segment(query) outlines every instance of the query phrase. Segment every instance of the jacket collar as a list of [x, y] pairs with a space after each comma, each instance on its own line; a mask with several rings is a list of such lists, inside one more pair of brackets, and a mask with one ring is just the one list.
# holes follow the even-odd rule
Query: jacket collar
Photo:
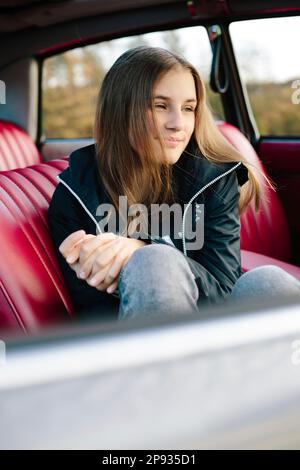
[[[179, 185], [179, 197], [183, 199], [183, 202], [188, 203], [199, 190], [215, 179], [235, 168], [238, 162], [233, 162], [215, 163], [207, 160], [193, 145], [189, 144], [188, 148], [183, 153], [177, 163], [173, 167], [173, 171], [175, 184]], [[241, 163], [235, 171], [237, 175], [239, 185], [241, 186], [248, 181], [248, 169]]]

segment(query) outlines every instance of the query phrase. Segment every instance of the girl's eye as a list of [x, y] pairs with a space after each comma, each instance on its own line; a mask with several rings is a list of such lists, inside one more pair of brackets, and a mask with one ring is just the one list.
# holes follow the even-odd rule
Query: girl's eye
[[[163, 103], [157, 103], [153, 106], [157, 109], [167, 109], [167, 105]], [[191, 107], [188, 106], [183, 108], [183, 111], [188, 112], [193, 112], [194, 114], [195, 110], [193, 107]]]

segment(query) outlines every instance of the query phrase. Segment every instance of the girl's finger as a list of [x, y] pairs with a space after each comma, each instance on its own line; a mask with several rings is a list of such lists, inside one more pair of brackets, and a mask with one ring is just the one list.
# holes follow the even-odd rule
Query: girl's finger
[[95, 235], [89, 234], [87, 235], [86, 235], [81, 239], [76, 242], [73, 246], [73, 247], [69, 252], [68, 257], [67, 255], [66, 261], [70, 264], [76, 263], [79, 257], [81, 246], [84, 241], [90, 239], [95, 238]]
[[97, 270], [101, 269], [111, 263], [115, 257], [120, 251], [124, 247], [124, 243], [121, 237], [118, 237], [120, 238], [113, 243], [105, 245], [102, 250], [102, 247], [98, 250], [95, 253], [94, 268], [92, 269]]
[[101, 272], [101, 276], [97, 274], [91, 279], [91, 285], [95, 286], [98, 290], [105, 291], [105, 290], [109, 293], [111, 293], [117, 288], [118, 284], [119, 275], [128, 258], [128, 253], [123, 253], [122, 255], [118, 255], [113, 262], [107, 269], [106, 273]]
[[102, 284], [110, 267], [108, 264], [107, 266], [100, 270], [96, 272], [95, 272], [86, 280], [88, 284], [94, 287], [99, 286], [97, 285]]
[[66, 258], [71, 250], [72, 250], [74, 244], [82, 239], [86, 233], [84, 230], [79, 230], [77, 231], [72, 233], [66, 238], [64, 240], [60, 245], [59, 248], [60, 253]]
[[118, 279], [113, 283], [106, 289], [107, 293], [111, 294], [112, 293], [117, 289], [118, 285]]
[[103, 234], [95, 236], [93, 236], [93, 239], [85, 241], [85, 239], [83, 242], [80, 246], [79, 257], [79, 263], [80, 263], [82, 267], [95, 250], [97, 249], [101, 250], [102, 248], [103, 247], [110, 243], [111, 243], [119, 238], [118, 236], [112, 233], [103, 233]]
[[108, 270], [104, 280], [108, 285], [111, 281], [111, 279], [116, 279], [119, 275], [128, 258], [128, 254], [126, 250], [124, 249], [120, 251], [114, 259], [110, 266], [109, 270]]
[[79, 275], [80, 279], [86, 279], [96, 273], [96, 272], [100, 270], [96, 268], [95, 264], [95, 260], [96, 256], [100, 256], [101, 251], [103, 251], [105, 246], [106, 249], [108, 245], [115, 243], [115, 239], [111, 240], [107, 240], [102, 246], [98, 247], [95, 240], [94, 248], [94, 251], [91, 251], [89, 256], [88, 256], [86, 260], [82, 261], [81, 257], [79, 262], [80, 266]]

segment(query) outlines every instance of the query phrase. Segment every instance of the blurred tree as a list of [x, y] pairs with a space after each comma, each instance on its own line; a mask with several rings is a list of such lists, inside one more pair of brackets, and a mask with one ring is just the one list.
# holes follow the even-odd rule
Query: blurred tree
[[43, 91], [43, 125], [44, 133], [47, 138], [69, 138], [92, 137], [96, 101], [99, 88], [105, 74], [101, 59], [96, 53], [92, 46], [83, 49], [79, 49], [56, 56], [47, 60], [44, 68]]
[[262, 135], [293, 136], [300, 136], [300, 107], [292, 102], [292, 95], [293, 91], [292, 84], [293, 80], [283, 83], [254, 83], [248, 84], [247, 88], [251, 105], [259, 130]]

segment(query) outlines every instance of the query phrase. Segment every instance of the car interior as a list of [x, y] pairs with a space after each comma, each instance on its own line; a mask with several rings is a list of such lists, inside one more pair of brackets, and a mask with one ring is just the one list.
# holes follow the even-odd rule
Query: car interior
[[[35, 335], [46, 327], [72, 323], [76, 316], [57, 261], [47, 223], [47, 209], [57, 183], [56, 176], [68, 166], [68, 159], [71, 151], [92, 142], [92, 136], [74, 135], [68, 138], [45, 133], [43, 117], [43, 74], [47, 60], [80, 48], [124, 38], [131, 38], [131, 45], [141, 35], [186, 29], [185, 41], [189, 40], [189, 29], [201, 26], [205, 30], [211, 51], [210, 75], [210, 88], [220, 101], [224, 113], [215, 120], [224, 137], [275, 183], [276, 191], [266, 187], [261, 208], [257, 214], [251, 205], [241, 217], [241, 251], [243, 272], [267, 264], [278, 265], [300, 280], [300, 224], [297, 208], [300, 204], [300, 125], [298, 134], [282, 133], [278, 135], [260, 133], [239, 68], [230, 28], [232, 22], [300, 19], [299, 1], [241, 1], [236, 0], [218, 1], [147, 0], [75, 1], [54, 0], [45, 2], [27, 0], [14, 0], [0, 2], [0, 34], [3, 45], [0, 58], [1, 99], [0, 110], [0, 260], [0, 335]], [[60, 123], [60, 114], [55, 117]]]

